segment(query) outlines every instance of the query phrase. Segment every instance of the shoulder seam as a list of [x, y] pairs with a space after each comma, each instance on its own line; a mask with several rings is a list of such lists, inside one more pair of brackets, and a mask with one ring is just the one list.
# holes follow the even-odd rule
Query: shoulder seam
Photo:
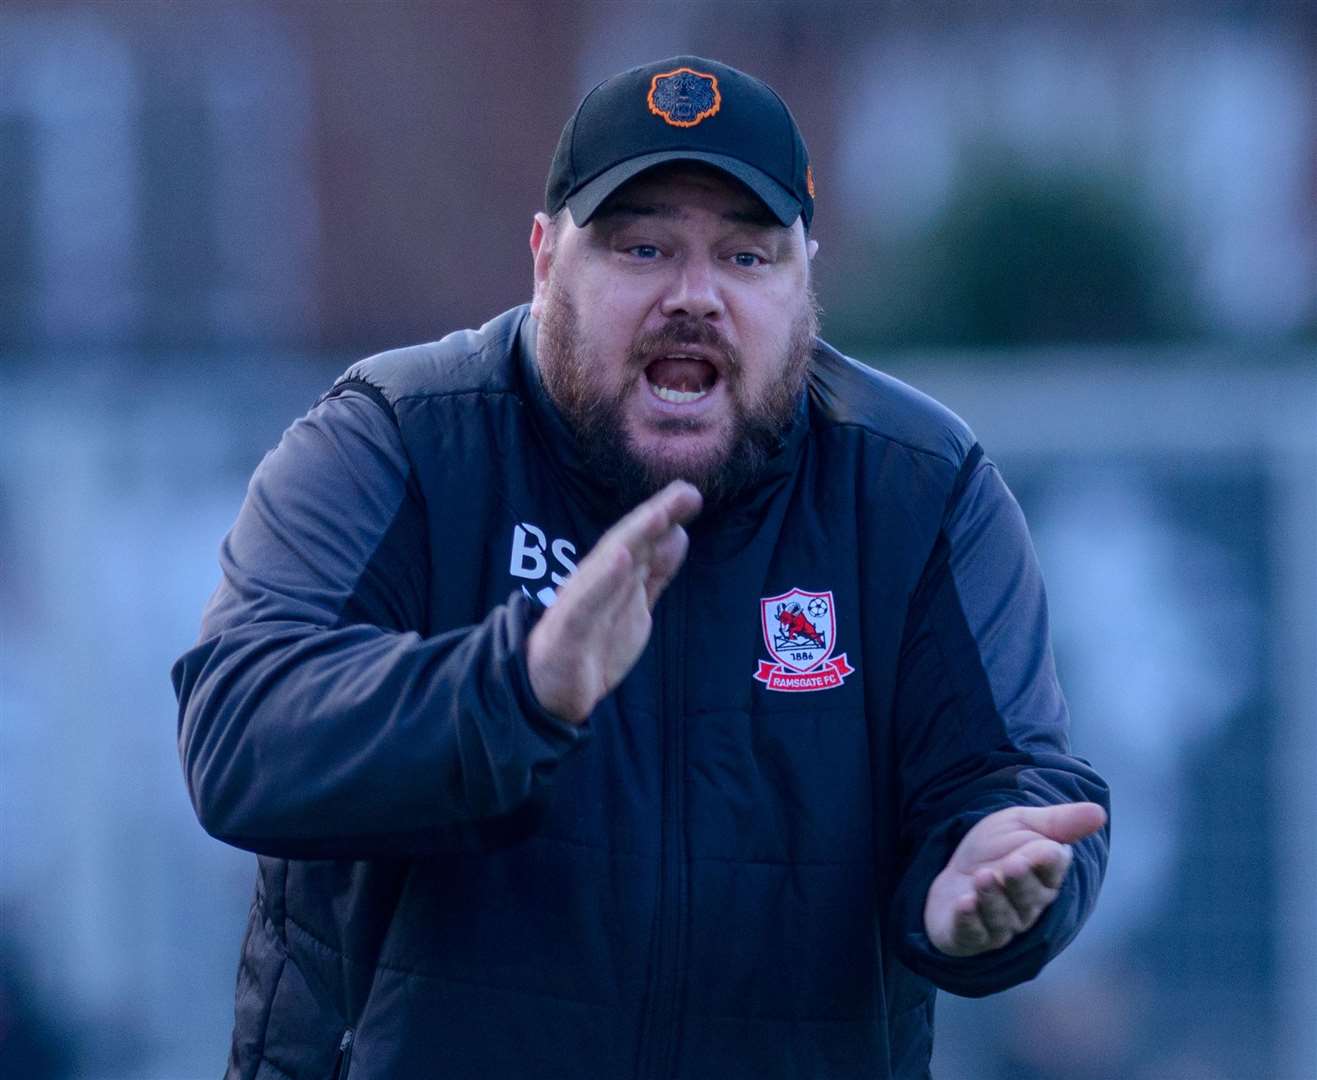
[[335, 386], [358, 383], [375, 388], [394, 409], [401, 402], [419, 399], [452, 397], [470, 394], [517, 396], [512, 387], [493, 388], [415, 389], [390, 397], [384, 389], [371, 381], [362, 374], [362, 367], [379, 357], [403, 353], [423, 352], [432, 360], [441, 359], [445, 363], [459, 364], [479, 359], [491, 352], [507, 347], [514, 338], [515, 334], [508, 336], [498, 335], [485, 340], [478, 347], [451, 351], [444, 345], [453, 335], [437, 341], [376, 354], [357, 362], [340, 380]]
[[963, 465], [965, 459], [959, 461], [929, 448], [915, 445], [878, 430], [862, 422], [851, 420], [829, 421], [827, 427], [832, 429], [845, 428], [856, 429], [867, 435], [901, 447], [911, 452], [935, 459], [957, 469]]
[[421, 391], [400, 395], [394, 402], [395, 406], [405, 401], [432, 399], [454, 398], [468, 396], [493, 397], [510, 397], [518, 401], [522, 400], [520, 395], [512, 388], [492, 389], [471, 388], [464, 389]]
[[976, 441], [970, 448], [958, 469], [947, 498], [944, 517], [959, 500], [974, 473], [983, 461], [984, 455], [981, 445]]
[[381, 387], [360, 375], [353, 375], [337, 382], [316, 401], [315, 405], [318, 406], [348, 390], [355, 390], [376, 403], [386, 413], [396, 428], [400, 426], [394, 407]]
[[[392, 424], [406, 468], [404, 479], [405, 498], [398, 506], [388, 524], [382, 531], [370, 555], [363, 564], [340, 608], [335, 612], [333, 627], [338, 628], [356, 624], [348, 620], [348, 612], [354, 601], [359, 597], [362, 586], [384, 543], [405, 508], [408, 498], [421, 508], [425, 507], [425, 499], [419, 475], [395, 408], [381, 387], [359, 374], [344, 377], [317, 400], [316, 406], [342, 395], [343, 391], [354, 391], [375, 403], [385, 414]], [[422, 510], [422, 520], [428, 532], [428, 524]]]

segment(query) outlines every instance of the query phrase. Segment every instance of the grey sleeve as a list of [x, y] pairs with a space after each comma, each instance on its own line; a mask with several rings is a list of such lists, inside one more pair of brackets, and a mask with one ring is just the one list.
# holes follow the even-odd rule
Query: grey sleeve
[[291, 427], [254, 474], [242, 511], [221, 548], [222, 580], [203, 617], [200, 641], [175, 663], [172, 674], [179, 705], [178, 740], [187, 786], [200, 821], [214, 836], [249, 850], [284, 857], [365, 857], [419, 853], [444, 845], [454, 828], [508, 815], [543, 794], [556, 765], [587, 733], [546, 713], [533, 698], [525, 667], [525, 642], [536, 615], [525, 598], [515, 594], [476, 625], [429, 637], [424, 632], [430, 583], [424, 507], [394, 419], [382, 403], [350, 390], [329, 397]]

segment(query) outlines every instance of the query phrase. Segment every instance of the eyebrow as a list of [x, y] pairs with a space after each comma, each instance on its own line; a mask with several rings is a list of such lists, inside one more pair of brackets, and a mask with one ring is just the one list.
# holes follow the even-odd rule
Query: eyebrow
[[[601, 222], [616, 218], [637, 217], [649, 217], [669, 220], [679, 218], [682, 212], [676, 205], [661, 203], [631, 203], [619, 201], [607, 204], [593, 214], [592, 221]], [[729, 210], [721, 214], [722, 219], [730, 222], [765, 228], [784, 228], [765, 206], [760, 208]]]

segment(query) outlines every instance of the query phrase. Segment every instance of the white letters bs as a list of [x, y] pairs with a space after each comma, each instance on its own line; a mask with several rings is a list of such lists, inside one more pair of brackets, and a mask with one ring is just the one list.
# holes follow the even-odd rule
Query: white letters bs
[[[564, 539], [555, 539], [550, 543], [542, 529], [528, 522], [514, 525], [509, 570], [513, 577], [540, 582], [547, 574], [552, 585], [545, 584], [534, 593], [523, 583], [522, 590], [546, 606], [551, 605], [556, 597], [553, 586], [561, 586], [576, 569], [574, 544]], [[548, 557], [551, 553], [556, 569], [550, 571]]]

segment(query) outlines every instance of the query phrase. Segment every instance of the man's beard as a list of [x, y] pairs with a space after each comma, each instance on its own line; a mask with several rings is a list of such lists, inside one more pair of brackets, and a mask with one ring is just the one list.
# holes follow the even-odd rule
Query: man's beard
[[[673, 319], [662, 329], [633, 341], [616, 389], [599, 384], [599, 372], [605, 369], [580, 341], [578, 312], [561, 285], [550, 280], [539, 327], [537, 362], [546, 389], [574, 434], [588, 475], [614, 497], [620, 509], [630, 509], [678, 477], [692, 482], [703, 495], [706, 514], [733, 501], [757, 482], [794, 421], [818, 327], [817, 302], [810, 291], [782, 349], [778, 376], [769, 379], [758, 401], [744, 400], [744, 360], [711, 324], [696, 318]], [[650, 360], [666, 351], [679, 351], [684, 344], [717, 350], [722, 359], [718, 378], [726, 382], [732, 419], [719, 444], [696, 455], [665, 455], [641, 452], [625, 426], [625, 403]], [[675, 417], [658, 422], [657, 431], [677, 435], [702, 429], [701, 421]]]

